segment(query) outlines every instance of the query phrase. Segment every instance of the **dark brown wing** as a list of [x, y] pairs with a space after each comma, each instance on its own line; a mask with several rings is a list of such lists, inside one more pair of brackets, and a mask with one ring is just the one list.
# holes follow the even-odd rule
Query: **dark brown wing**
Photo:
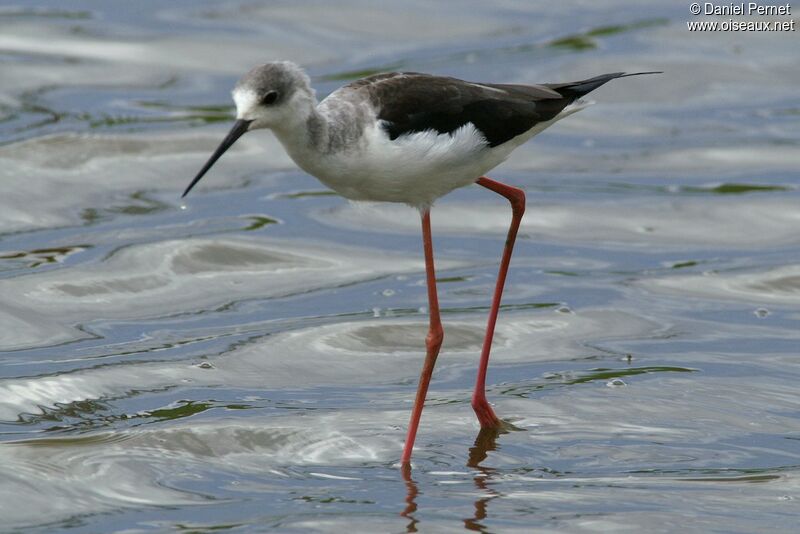
[[623, 73], [612, 73], [573, 83], [537, 85], [479, 84], [452, 78], [411, 72], [379, 74], [355, 81], [346, 87], [351, 90], [366, 92], [376, 110], [377, 114], [392, 141], [405, 134], [433, 130], [441, 134], [450, 134], [469, 123], [482, 133], [490, 147], [498, 146], [527, 131], [540, 122], [551, 120], [573, 101], [612, 79], [623, 76]]
[[[537, 123], [548, 118], [537, 107], [535, 99], [520, 92], [490, 85], [474, 84], [457, 79], [416, 73], [392, 73], [374, 76], [351, 84], [352, 88], [367, 92], [388, 135], [393, 140], [405, 134], [433, 130], [441, 134], [450, 134], [470, 123], [484, 136], [490, 146], [497, 146], [527, 131]], [[542, 98], [559, 99], [557, 93], [542, 90]]]

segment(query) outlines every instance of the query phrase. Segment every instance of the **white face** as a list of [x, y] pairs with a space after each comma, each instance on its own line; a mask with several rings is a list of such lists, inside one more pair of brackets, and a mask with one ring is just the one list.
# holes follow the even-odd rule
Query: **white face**
[[266, 128], [270, 128], [274, 125], [280, 123], [283, 118], [285, 107], [282, 102], [277, 101], [271, 104], [264, 104], [264, 94], [259, 94], [251, 89], [241, 88], [237, 88], [231, 93], [236, 106], [237, 111], [236, 118], [243, 120], [252, 121], [249, 129]]
[[236, 119], [251, 121], [249, 129], [269, 128], [273, 129], [295, 123], [304, 120], [314, 105], [313, 93], [295, 90], [288, 94], [282, 94], [277, 90], [259, 91], [244, 87], [238, 87], [231, 93], [237, 109]]
[[258, 111], [259, 101], [258, 95], [253, 90], [235, 89], [232, 93], [232, 97], [236, 106], [237, 112], [236, 118], [244, 120], [255, 120], [257, 111]]
[[247, 121], [250, 129], [265, 128], [277, 129], [287, 127], [306, 118], [316, 104], [313, 91], [310, 87], [310, 81], [307, 75], [295, 64], [288, 62], [273, 62], [255, 67], [246, 73], [237, 83], [232, 93], [237, 110], [237, 119]]

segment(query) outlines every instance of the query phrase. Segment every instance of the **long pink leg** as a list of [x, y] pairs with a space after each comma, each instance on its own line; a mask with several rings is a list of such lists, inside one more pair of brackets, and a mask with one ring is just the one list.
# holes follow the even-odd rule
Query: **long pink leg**
[[510, 201], [512, 209], [512, 221], [508, 232], [487, 324], [486, 334], [484, 340], [475, 387], [472, 399], [472, 405], [482, 428], [498, 428], [502, 426], [500, 421], [486, 400], [485, 387], [487, 370], [494, 332], [505, 281], [518, 229], [525, 210], [525, 195], [522, 190], [493, 180], [486, 177], [482, 177], [477, 180], [478, 184], [491, 190], [505, 197]]
[[402, 465], [409, 465], [416, 435], [428, 388], [436, 361], [443, 339], [443, 330], [440, 318], [436, 285], [429, 210], [422, 211], [422, 223], [423, 245], [425, 258], [430, 320], [429, 330], [426, 340], [426, 347], [427, 351], [409, 424], [407, 436], [401, 460]]

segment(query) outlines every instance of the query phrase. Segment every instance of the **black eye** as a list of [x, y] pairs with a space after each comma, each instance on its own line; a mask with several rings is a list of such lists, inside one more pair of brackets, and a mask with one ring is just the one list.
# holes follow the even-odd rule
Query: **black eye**
[[261, 100], [261, 104], [266, 105], [270, 105], [274, 103], [277, 99], [278, 95], [277, 91], [269, 91], [263, 96]]

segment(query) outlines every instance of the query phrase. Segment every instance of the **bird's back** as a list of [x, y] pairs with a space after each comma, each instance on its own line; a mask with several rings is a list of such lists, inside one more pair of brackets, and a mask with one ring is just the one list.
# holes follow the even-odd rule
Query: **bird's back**
[[428, 130], [433, 130], [440, 134], [450, 134], [469, 123], [475, 126], [485, 138], [489, 147], [498, 146], [528, 131], [539, 123], [550, 121], [576, 100], [607, 82], [625, 74], [612, 73], [577, 82], [535, 85], [476, 83], [453, 78], [412, 72], [379, 74], [358, 80], [344, 87], [344, 91], [359, 93], [370, 102], [391, 140], [406, 134]]
[[532, 85], [476, 83], [454, 78], [411, 72], [394, 72], [375, 75], [357, 80], [337, 90], [320, 104], [320, 108], [329, 119], [329, 138], [359, 137], [338, 145], [349, 148], [331, 152], [314, 174], [331, 187], [349, 198], [405, 202], [414, 205], [426, 205], [455, 188], [468, 185], [500, 163], [518, 146], [553, 123], [583, 106], [570, 106], [586, 94], [624, 73], [613, 73], [571, 83]]

